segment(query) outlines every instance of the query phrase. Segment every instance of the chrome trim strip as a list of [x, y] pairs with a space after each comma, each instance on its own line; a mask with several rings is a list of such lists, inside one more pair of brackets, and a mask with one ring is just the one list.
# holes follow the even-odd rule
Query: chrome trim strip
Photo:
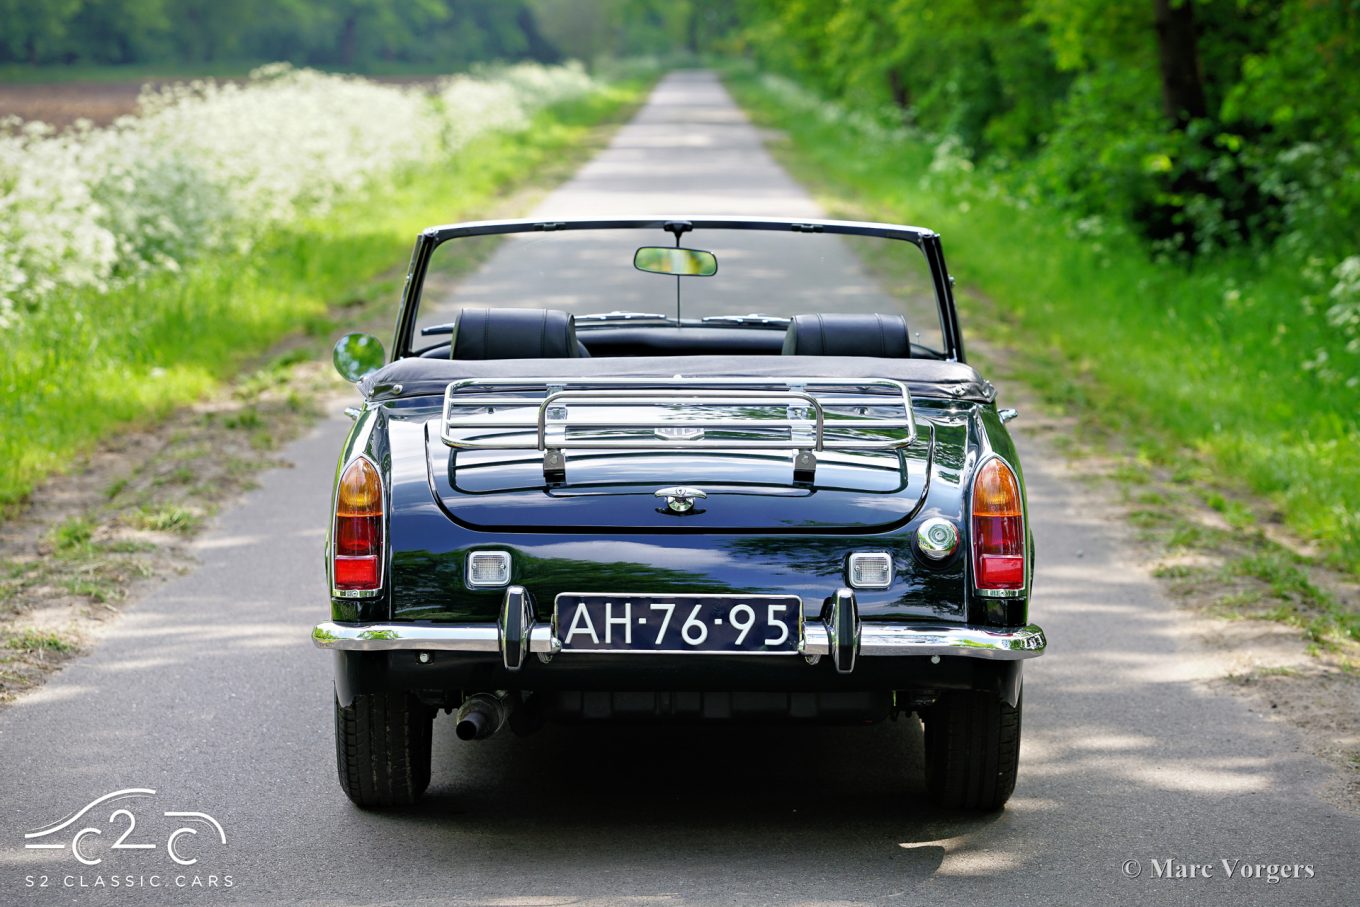
[[335, 588], [333, 586], [331, 594], [332, 598], [347, 599], [360, 599], [373, 598], [379, 596], [383, 590], [380, 589], [366, 590], [350, 590]]
[[[890, 656], [941, 656], [1006, 660], [1035, 658], [1045, 652], [1047, 641], [1044, 631], [1036, 624], [1015, 630], [993, 630], [966, 625], [954, 626], [925, 622], [861, 623], [859, 655], [863, 657]], [[361, 625], [325, 622], [315, 626], [311, 637], [317, 648], [353, 651], [450, 651], [500, 655], [500, 635], [496, 624], [418, 624], [390, 623]], [[826, 626], [817, 621], [805, 622], [802, 655], [831, 655], [831, 638]], [[561, 650], [549, 627], [537, 624], [530, 630], [529, 651], [536, 654], [559, 655]], [[714, 653], [683, 652], [687, 655], [718, 654]], [[648, 654], [617, 652], [588, 654]]]
[[972, 591], [978, 596], [984, 598], [997, 598], [1002, 599], [1025, 598], [1027, 593], [1025, 589], [978, 589], [976, 588]]
[[328, 621], [317, 625], [312, 632], [312, 641], [317, 648], [356, 651], [401, 651], [405, 650], [454, 651], [500, 655], [500, 633], [496, 624], [441, 625], [392, 623], [357, 625]]
[[1047, 642], [1043, 629], [1033, 624], [1017, 630], [1004, 631], [968, 626], [943, 628], [936, 624], [864, 624], [860, 652], [861, 656], [930, 655], [969, 657], [997, 660], [1015, 660], [1031, 658], [1044, 653]]

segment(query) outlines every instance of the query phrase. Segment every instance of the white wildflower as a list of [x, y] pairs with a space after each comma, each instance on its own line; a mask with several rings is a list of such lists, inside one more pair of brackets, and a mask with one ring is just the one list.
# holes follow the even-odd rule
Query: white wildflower
[[526, 64], [450, 78], [432, 91], [271, 64], [255, 70], [244, 84], [195, 81], [143, 94], [140, 117], [122, 117], [103, 130], [80, 122], [61, 134], [42, 123], [0, 118], [0, 325], [57, 293], [105, 288], [158, 271], [176, 271], [207, 250], [247, 251], [266, 230], [323, 213], [349, 193], [413, 166], [436, 166], [479, 133], [523, 128], [536, 109], [588, 93], [596, 85], [579, 65], [554, 67]]

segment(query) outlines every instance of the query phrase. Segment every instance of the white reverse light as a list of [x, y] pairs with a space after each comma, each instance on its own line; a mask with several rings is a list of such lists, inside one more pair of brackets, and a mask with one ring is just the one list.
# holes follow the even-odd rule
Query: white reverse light
[[477, 551], [470, 555], [467, 562], [466, 580], [469, 587], [494, 587], [507, 585], [510, 581], [511, 565], [510, 553], [503, 551]]
[[890, 587], [893, 577], [892, 559], [888, 553], [852, 553], [849, 558], [849, 584], [855, 588], [882, 589]]

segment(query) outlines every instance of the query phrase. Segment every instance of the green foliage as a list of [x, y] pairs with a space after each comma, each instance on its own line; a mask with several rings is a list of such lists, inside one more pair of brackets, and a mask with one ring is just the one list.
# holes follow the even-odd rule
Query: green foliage
[[609, 58], [704, 53], [724, 49], [740, 21], [738, 5], [730, 0], [229, 0], [0, 0], [0, 72], [39, 68], [49, 71], [102, 64], [147, 69], [158, 76], [188, 73], [222, 77], [251, 69], [250, 63], [285, 61], [314, 68], [361, 72], [448, 72], [486, 61], [532, 60], [553, 63], [569, 57], [589, 62]]
[[0, 0], [0, 63], [51, 64], [91, 63], [118, 64], [252, 60], [285, 60], [306, 65], [337, 66], [352, 71], [393, 61], [435, 63], [443, 73], [479, 61], [521, 59], [556, 62], [561, 53], [539, 33], [531, 9], [520, 0], [217, 0]]
[[[964, 321], [980, 321], [969, 333], [1017, 351], [1013, 366], [1048, 398], [1121, 435], [1146, 460], [1169, 469], [1177, 481], [1195, 484], [1216, 481], [1244, 489], [1277, 505], [1294, 531], [1320, 542], [1334, 562], [1360, 574], [1360, 390], [1356, 343], [1338, 326], [1360, 299], [1360, 256], [1344, 269], [1314, 273], [1289, 251], [1223, 251], [1189, 265], [1148, 253], [1120, 223], [1070, 217], [1017, 188], [1014, 175], [971, 166], [949, 141], [934, 142], [906, 128], [886, 128], [780, 80], [745, 76], [729, 82], [761, 118], [791, 134], [796, 170], [830, 197], [844, 199], [852, 216], [929, 225], [945, 234], [952, 267], [964, 288], [977, 288], [992, 301], [984, 306], [961, 294]], [[1344, 292], [1318, 296], [1316, 286], [1335, 279]]]
[[70, 518], [52, 529], [51, 542], [58, 553], [65, 553], [79, 552], [89, 549], [97, 523], [91, 518], [84, 515]]
[[862, 3], [840, 0], [744, 0], [738, 46], [742, 54], [863, 111], [897, 107], [894, 117], [939, 139], [951, 135], [970, 162], [998, 171], [1015, 170], [1035, 201], [1119, 220], [1161, 250], [1182, 254], [1246, 244], [1285, 243], [1336, 262], [1360, 241], [1360, 52], [1360, 4], [1350, 0], [960, 0], [946, 4], [915, 0]]

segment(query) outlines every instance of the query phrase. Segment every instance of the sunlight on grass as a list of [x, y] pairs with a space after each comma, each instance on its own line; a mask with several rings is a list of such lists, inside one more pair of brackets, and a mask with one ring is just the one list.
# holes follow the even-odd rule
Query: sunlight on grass
[[5, 646], [10, 649], [25, 652], [44, 652], [67, 653], [73, 652], [77, 646], [54, 633], [30, 629], [26, 629], [9, 636], [5, 641]]

